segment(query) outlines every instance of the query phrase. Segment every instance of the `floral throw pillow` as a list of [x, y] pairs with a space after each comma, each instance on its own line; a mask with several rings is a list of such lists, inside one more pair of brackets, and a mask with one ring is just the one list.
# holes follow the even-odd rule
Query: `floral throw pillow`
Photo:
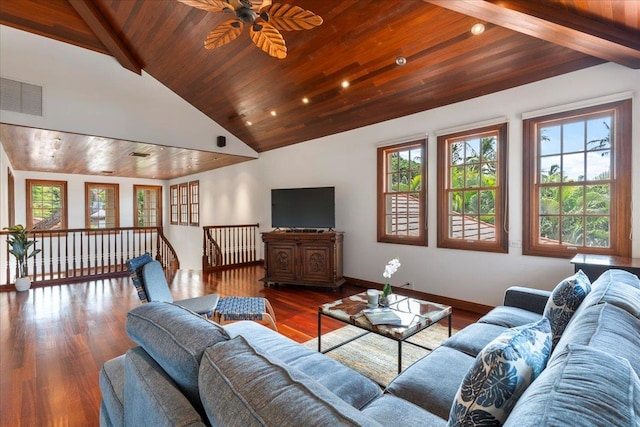
[[453, 427], [486, 426], [502, 426], [520, 397], [529, 385], [544, 369], [551, 351], [551, 335], [549, 320], [543, 317], [540, 321], [507, 330], [491, 342], [479, 353], [457, 392], [450, 411], [448, 426]]
[[552, 292], [548, 300], [543, 313], [545, 317], [549, 319], [551, 327], [552, 337], [552, 348], [555, 348], [572, 316], [582, 302], [591, 290], [591, 284], [589, 278], [580, 269], [578, 272], [560, 282]]

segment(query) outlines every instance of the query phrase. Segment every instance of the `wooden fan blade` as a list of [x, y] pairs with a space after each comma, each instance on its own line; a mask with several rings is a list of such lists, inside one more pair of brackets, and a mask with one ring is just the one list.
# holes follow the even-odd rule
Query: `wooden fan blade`
[[268, 6], [271, 6], [272, 2], [271, 0], [228, 0], [231, 6], [236, 10], [244, 7], [252, 10], [258, 12], [262, 9]]
[[233, 12], [233, 8], [227, 1], [219, 0], [176, 0], [186, 5], [203, 10], [211, 12]]
[[251, 38], [255, 45], [271, 56], [281, 59], [285, 58], [287, 54], [287, 50], [284, 39], [277, 29], [271, 25], [265, 22], [253, 24], [250, 30]]
[[238, 20], [230, 20], [219, 25], [211, 31], [205, 40], [204, 45], [205, 48], [210, 50], [228, 43], [237, 38], [242, 31], [244, 24]]
[[322, 18], [310, 11], [306, 10], [294, 5], [275, 3], [267, 10], [270, 18], [269, 23], [278, 29], [287, 31], [300, 30], [307, 30], [320, 25], [323, 23]]
[[272, 0], [250, 0], [253, 6], [252, 7], [253, 10], [258, 12], [267, 7], [271, 6], [272, 4]]

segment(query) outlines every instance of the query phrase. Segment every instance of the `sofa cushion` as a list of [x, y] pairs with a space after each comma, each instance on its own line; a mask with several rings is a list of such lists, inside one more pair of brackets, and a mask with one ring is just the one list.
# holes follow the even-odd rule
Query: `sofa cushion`
[[104, 363], [101, 369], [99, 377], [99, 385], [102, 396], [101, 415], [109, 425], [120, 426], [124, 426], [124, 375], [125, 355], [121, 355]]
[[592, 292], [586, 297], [583, 305], [587, 307], [599, 304], [606, 303], [616, 306], [626, 311], [635, 317], [640, 318], [640, 280], [638, 277], [626, 271], [613, 269], [606, 271], [594, 282]]
[[441, 346], [410, 366], [391, 382], [385, 390], [385, 394], [390, 394], [413, 403], [445, 420], [448, 418], [452, 402], [463, 379], [474, 361], [473, 357], [452, 348]]
[[258, 348], [266, 354], [274, 357], [291, 367], [295, 368], [325, 387], [343, 400], [356, 408], [360, 409], [381, 395], [380, 387], [376, 383], [350, 368], [316, 351], [308, 349], [288, 338], [256, 322], [243, 321], [225, 325], [225, 329], [231, 337], [241, 335], [253, 346]]
[[101, 402], [99, 414], [99, 423], [100, 427], [111, 427], [122, 426], [125, 424], [114, 424], [109, 417], [108, 409], [107, 408], [103, 399]]
[[539, 321], [543, 315], [520, 308], [506, 306], [497, 306], [488, 313], [478, 320], [478, 323], [486, 323], [501, 326], [507, 328], [511, 328]]
[[561, 281], [553, 290], [548, 300], [543, 313], [545, 317], [549, 319], [551, 327], [553, 348], [557, 344], [571, 318], [591, 289], [590, 281], [586, 275], [580, 269], [577, 273]]
[[566, 350], [567, 356], [550, 362], [545, 370], [540, 376], [525, 392], [513, 410], [504, 427], [531, 427], [574, 424], [579, 420], [579, 425], [583, 427], [608, 426], [640, 426], [640, 380], [627, 361], [594, 348], [571, 344]]
[[455, 334], [443, 342], [442, 345], [461, 351], [475, 358], [480, 351], [490, 342], [492, 341], [505, 331], [507, 328], [501, 326], [485, 323], [473, 323]]
[[409, 427], [422, 426], [436, 427], [440, 426], [445, 427], [447, 421], [406, 400], [387, 394], [376, 400], [362, 410], [364, 414], [385, 426], [391, 426], [398, 427], [405, 426]]
[[153, 426], [157, 427], [164, 426], [205, 426], [200, 415], [165, 372], [142, 348], [136, 347], [126, 352], [125, 367], [125, 380], [124, 395], [126, 403], [125, 410], [125, 426]]
[[283, 426], [326, 425], [336, 426], [349, 425], [380, 425], [337, 397], [327, 389], [296, 369], [286, 365], [277, 359], [250, 345], [244, 337], [239, 336], [228, 341], [220, 342], [206, 350], [200, 367], [201, 398], [211, 425], [238, 426], [262, 426], [266, 425]]
[[522, 393], [544, 368], [551, 350], [551, 335], [549, 321], [544, 317], [539, 322], [507, 330], [483, 349], [477, 357], [474, 364], [465, 377], [452, 403], [448, 426], [487, 425], [501, 425], [506, 419]]
[[140, 345], [166, 372], [176, 383], [196, 408], [201, 409], [198, 389], [198, 374], [200, 362], [205, 349], [215, 343], [229, 339], [225, 330], [220, 326], [186, 309], [176, 305], [164, 302], [151, 302], [135, 308], [127, 314], [126, 330], [131, 339]]
[[606, 303], [588, 307], [578, 312], [567, 328], [558, 344], [554, 349], [549, 361], [551, 363], [560, 357], [566, 357], [566, 348], [571, 344], [577, 344], [586, 345], [607, 352], [612, 355], [626, 358], [636, 372], [640, 372], [640, 320], [617, 306]]

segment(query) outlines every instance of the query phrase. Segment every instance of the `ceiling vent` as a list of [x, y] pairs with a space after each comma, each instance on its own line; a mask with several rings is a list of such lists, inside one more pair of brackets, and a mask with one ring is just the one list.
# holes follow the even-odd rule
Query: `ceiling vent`
[[134, 157], [138, 157], [145, 158], [150, 156], [150, 154], [148, 153], [136, 152], [132, 152], [128, 155]]
[[0, 109], [7, 111], [11, 111], [26, 114], [37, 116], [43, 116], [43, 111], [42, 94], [43, 90], [42, 86], [35, 85], [4, 78], [0, 78]]

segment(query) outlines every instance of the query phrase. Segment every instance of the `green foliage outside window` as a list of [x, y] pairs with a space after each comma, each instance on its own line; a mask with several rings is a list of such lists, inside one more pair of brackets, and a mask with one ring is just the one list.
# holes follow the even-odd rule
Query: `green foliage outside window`
[[450, 214], [463, 215], [478, 219], [489, 224], [495, 225], [495, 210], [497, 179], [497, 136], [490, 136], [481, 138], [474, 138], [449, 144], [450, 154], [450, 187], [451, 191], [449, 200]]
[[540, 132], [540, 159], [539, 180], [541, 184], [539, 192], [539, 237], [544, 243], [606, 248], [610, 246], [611, 196], [612, 192], [611, 167], [611, 117], [577, 121], [543, 127]]

